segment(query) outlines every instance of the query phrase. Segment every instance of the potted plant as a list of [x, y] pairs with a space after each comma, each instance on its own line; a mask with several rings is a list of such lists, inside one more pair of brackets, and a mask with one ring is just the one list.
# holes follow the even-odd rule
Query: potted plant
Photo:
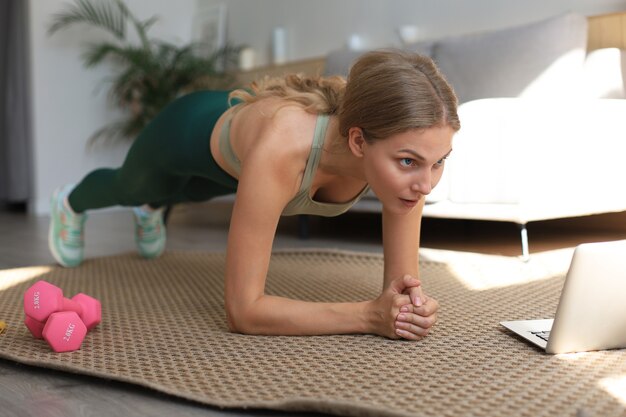
[[[180, 46], [147, 36], [149, 29], [158, 20], [155, 16], [142, 21], [133, 14], [122, 0], [76, 0], [54, 16], [48, 31], [50, 35], [75, 24], [85, 24], [104, 30], [113, 35], [114, 40], [87, 45], [82, 56], [85, 67], [90, 68], [101, 64], [107, 59], [114, 59], [118, 64], [119, 71], [108, 80], [112, 85], [109, 92], [109, 98], [129, 115], [124, 119], [101, 128], [92, 135], [90, 142], [100, 138], [134, 138], [160, 111], [163, 107], [179, 96], [200, 89], [221, 89], [231, 87], [235, 78], [223, 68], [229, 68], [236, 58], [240, 48], [228, 46], [201, 54], [207, 47], [199, 42]], [[127, 38], [127, 28], [131, 24], [140, 40], [138, 44], [131, 43]]]

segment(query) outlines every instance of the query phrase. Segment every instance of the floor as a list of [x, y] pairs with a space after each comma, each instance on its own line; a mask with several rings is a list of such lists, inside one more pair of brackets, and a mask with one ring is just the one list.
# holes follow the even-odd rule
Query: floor
[[[165, 396], [133, 385], [57, 372], [0, 360], [0, 400], [2, 416], [66, 417], [96, 415], [119, 416], [260, 416], [276, 416], [285, 413], [243, 410], [225, 411]], [[309, 236], [306, 240], [299, 237], [298, 218], [286, 218], [280, 223], [274, 249], [289, 248], [333, 248], [360, 251], [382, 252], [379, 216], [373, 214], [350, 213], [335, 219], [309, 219]], [[422, 247], [427, 248], [518, 256], [521, 250], [516, 226], [502, 223], [472, 222], [424, 219], [422, 235]], [[212, 204], [176, 207], [171, 216], [168, 227], [168, 250], [193, 250], [224, 251], [227, 233], [228, 203], [217, 202]], [[53, 263], [47, 247], [48, 218], [30, 216], [20, 213], [0, 211], [0, 265], [2, 269]], [[595, 216], [587, 220], [543, 222], [530, 225], [529, 230], [531, 254], [553, 249], [571, 247], [586, 241], [614, 240], [626, 238], [626, 228], [614, 222], [623, 222], [623, 218]], [[134, 250], [132, 217], [128, 211], [118, 210], [91, 214], [86, 227], [86, 257], [92, 257], [115, 254]], [[303, 413], [302, 416], [321, 415]]]

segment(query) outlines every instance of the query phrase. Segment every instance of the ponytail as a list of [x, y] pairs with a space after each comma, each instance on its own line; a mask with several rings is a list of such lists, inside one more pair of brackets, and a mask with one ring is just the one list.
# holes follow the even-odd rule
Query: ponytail
[[331, 115], [337, 113], [346, 88], [346, 80], [339, 76], [326, 77], [316, 76], [306, 76], [302, 74], [290, 74], [283, 77], [266, 77], [251, 84], [249, 89], [238, 89], [229, 94], [229, 101], [236, 99], [243, 101], [247, 105], [269, 97], [276, 97], [295, 102], [303, 106], [306, 112], [317, 114], [326, 114]]

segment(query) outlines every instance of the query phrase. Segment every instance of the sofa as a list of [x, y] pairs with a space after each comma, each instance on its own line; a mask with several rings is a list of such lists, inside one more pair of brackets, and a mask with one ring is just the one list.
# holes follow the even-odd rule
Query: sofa
[[[626, 211], [626, 192], [623, 186], [626, 175], [626, 103], [624, 90], [625, 54], [621, 49], [609, 48], [587, 51], [587, 18], [571, 13], [518, 27], [415, 43], [404, 48], [432, 57], [459, 97], [459, 115], [462, 127], [453, 140], [453, 152], [447, 163], [441, 182], [426, 199], [424, 217], [512, 222], [519, 225], [523, 259], [529, 259], [527, 223], [536, 221]], [[350, 65], [363, 51], [336, 50], [326, 56], [325, 75], [347, 74]], [[381, 204], [371, 193], [351, 209], [358, 211], [381, 211]]]

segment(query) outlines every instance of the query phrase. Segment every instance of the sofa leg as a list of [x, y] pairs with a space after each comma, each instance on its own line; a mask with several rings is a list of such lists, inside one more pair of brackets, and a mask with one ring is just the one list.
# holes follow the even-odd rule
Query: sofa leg
[[521, 237], [522, 255], [522, 259], [524, 262], [528, 262], [530, 258], [528, 240], [528, 236], [526, 224], [519, 224], [520, 231]]

